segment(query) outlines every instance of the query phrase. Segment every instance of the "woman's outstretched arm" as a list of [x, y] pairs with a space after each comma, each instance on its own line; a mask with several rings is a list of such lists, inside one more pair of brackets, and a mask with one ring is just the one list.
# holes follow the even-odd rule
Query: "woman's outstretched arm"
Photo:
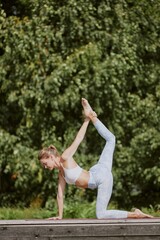
[[66, 160], [70, 158], [74, 155], [78, 148], [80, 144], [83, 140], [86, 133], [87, 128], [89, 124], [90, 120], [89, 118], [86, 118], [83, 123], [76, 136], [72, 144], [63, 152], [62, 157], [65, 161]]
[[60, 171], [58, 176], [59, 178], [58, 184], [57, 199], [58, 211], [58, 215], [55, 217], [48, 218], [51, 220], [59, 220], [63, 218], [63, 214], [64, 198], [64, 194], [66, 183], [63, 177], [62, 176], [61, 172]]

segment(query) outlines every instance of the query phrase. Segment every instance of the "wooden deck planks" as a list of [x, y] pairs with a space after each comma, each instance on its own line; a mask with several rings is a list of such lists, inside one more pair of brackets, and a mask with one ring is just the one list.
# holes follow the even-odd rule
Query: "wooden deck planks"
[[103, 220], [91, 219], [65, 219], [56, 221], [52, 220], [0, 220], [0, 240], [28, 240], [32, 239], [45, 240], [57, 239], [70, 240], [76, 239], [81, 240], [81, 239], [90, 240], [100, 239], [117, 240], [140, 240], [160, 240], [160, 218], [154, 218], [152, 219], [138, 219], [140, 220], [132, 219], [121, 219], [115, 220], [107, 219]]

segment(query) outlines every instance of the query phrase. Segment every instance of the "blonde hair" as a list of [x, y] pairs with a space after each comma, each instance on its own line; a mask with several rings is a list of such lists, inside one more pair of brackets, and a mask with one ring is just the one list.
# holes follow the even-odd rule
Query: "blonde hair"
[[58, 155], [59, 157], [59, 154], [56, 148], [52, 145], [48, 146], [50, 147], [43, 148], [43, 149], [39, 151], [38, 156], [38, 158], [39, 160], [49, 158], [51, 154], [52, 155], [53, 155], [57, 157]]

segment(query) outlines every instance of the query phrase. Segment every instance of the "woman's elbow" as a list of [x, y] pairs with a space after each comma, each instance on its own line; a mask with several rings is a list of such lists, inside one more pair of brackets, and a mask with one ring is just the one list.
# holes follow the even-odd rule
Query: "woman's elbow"
[[64, 197], [62, 193], [58, 193], [57, 196], [57, 200], [62, 200], [63, 198]]

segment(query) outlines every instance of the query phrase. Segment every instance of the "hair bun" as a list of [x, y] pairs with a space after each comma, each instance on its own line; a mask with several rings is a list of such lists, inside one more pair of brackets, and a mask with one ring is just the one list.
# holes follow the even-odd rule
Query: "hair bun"
[[52, 145], [51, 145], [47, 148], [51, 150], [57, 150], [55, 149], [57, 148]]

